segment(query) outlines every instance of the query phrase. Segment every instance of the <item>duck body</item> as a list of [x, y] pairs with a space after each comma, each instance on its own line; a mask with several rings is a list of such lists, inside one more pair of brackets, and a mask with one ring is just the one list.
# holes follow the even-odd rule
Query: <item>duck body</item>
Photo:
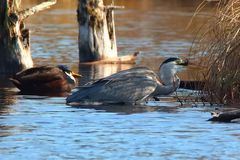
[[70, 92], [71, 90], [75, 85], [75, 79], [66, 74], [65, 71], [58, 67], [46, 66], [42, 66], [38, 67], [35, 67], [21, 71], [19, 72], [10, 79], [13, 83], [21, 92], [29, 94], [35, 94], [42, 95], [56, 93], [58, 94]]

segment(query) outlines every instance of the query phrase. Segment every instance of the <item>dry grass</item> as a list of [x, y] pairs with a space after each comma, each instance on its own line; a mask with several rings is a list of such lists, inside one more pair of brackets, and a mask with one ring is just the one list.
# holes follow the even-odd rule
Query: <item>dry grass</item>
[[[206, 83], [205, 88], [208, 94], [207, 99], [212, 102], [216, 103], [231, 104], [240, 104], [240, 0], [221, 0], [216, 3], [216, 7], [214, 12], [214, 16], [210, 17], [208, 23], [204, 24], [200, 30], [196, 41], [194, 45], [195, 54], [201, 59], [201, 65], [207, 66], [207, 70], [204, 75]], [[203, 2], [199, 7], [200, 10], [207, 2]]]

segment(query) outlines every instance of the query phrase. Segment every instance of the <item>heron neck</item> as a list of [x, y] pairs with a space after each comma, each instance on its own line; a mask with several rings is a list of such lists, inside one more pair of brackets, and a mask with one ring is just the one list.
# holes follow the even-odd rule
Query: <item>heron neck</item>
[[176, 75], [175, 78], [172, 82], [173, 83], [168, 84], [168, 85], [160, 83], [159, 82], [155, 90], [151, 95], [152, 96], [156, 96], [167, 95], [172, 93], [177, 90], [180, 84], [180, 80]]
[[176, 74], [177, 72], [175, 68], [170, 66], [163, 66], [160, 68], [159, 77], [161, 81], [164, 85], [173, 85], [171, 84], [176, 83], [177, 79], [179, 79], [177, 75]]

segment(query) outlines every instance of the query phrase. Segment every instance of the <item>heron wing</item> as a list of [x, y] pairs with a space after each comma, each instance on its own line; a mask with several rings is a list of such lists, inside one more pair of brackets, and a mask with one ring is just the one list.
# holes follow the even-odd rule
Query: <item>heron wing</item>
[[153, 71], [146, 67], [135, 67], [133, 68], [121, 71], [117, 73], [111, 75], [105, 78], [106, 79], [113, 79], [117, 78], [125, 76], [124, 77], [142, 76], [146, 76], [157, 77], [157, 76]]
[[154, 72], [150, 72], [151, 74], [143, 74], [143, 72], [148, 73], [149, 71], [148, 69], [146, 70], [142, 68], [141, 69], [137, 68], [142, 71], [140, 72], [142, 73], [138, 72], [132, 70], [134, 69], [122, 71], [108, 77], [99, 80], [91, 84], [81, 87], [79, 87], [79, 90], [68, 97], [67, 100], [68, 103], [74, 102], [89, 101], [95, 101], [106, 102], [117, 103], [121, 102], [134, 103], [137, 101], [141, 101], [143, 100], [151, 94], [155, 89], [157, 85], [155, 74], [152, 74]]
[[146, 67], [135, 67], [133, 68], [121, 71], [111, 75], [104, 78], [98, 79], [98, 80], [87, 83], [85, 86], [94, 85], [92, 84], [97, 83], [103, 81], [110, 81], [119, 79], [124, 77], [127, 78], [137, 77], [146, 76], [151, 77], [153, 80], [158, 81], [158, 77], [153, 71]]

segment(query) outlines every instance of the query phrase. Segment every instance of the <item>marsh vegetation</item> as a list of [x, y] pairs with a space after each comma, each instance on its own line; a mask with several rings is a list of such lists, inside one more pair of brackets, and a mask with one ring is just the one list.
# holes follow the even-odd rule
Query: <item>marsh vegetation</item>
[[[221, 0], [214, 5], [212, 13], [207, 23], [202, 26], [198, 33], [194, 48], [194, 53], [199, 60], [200, 65], [207, 69], [203, 73], [204, 81], [206, 82], [204, 90], [207, 92], [207, 100], [214, 103], [229, 104], [240, 104], [240, 38], [240, 0]], [[206, 6], [209, 3], [204, 1], [198, 8], [197, 12]]]

